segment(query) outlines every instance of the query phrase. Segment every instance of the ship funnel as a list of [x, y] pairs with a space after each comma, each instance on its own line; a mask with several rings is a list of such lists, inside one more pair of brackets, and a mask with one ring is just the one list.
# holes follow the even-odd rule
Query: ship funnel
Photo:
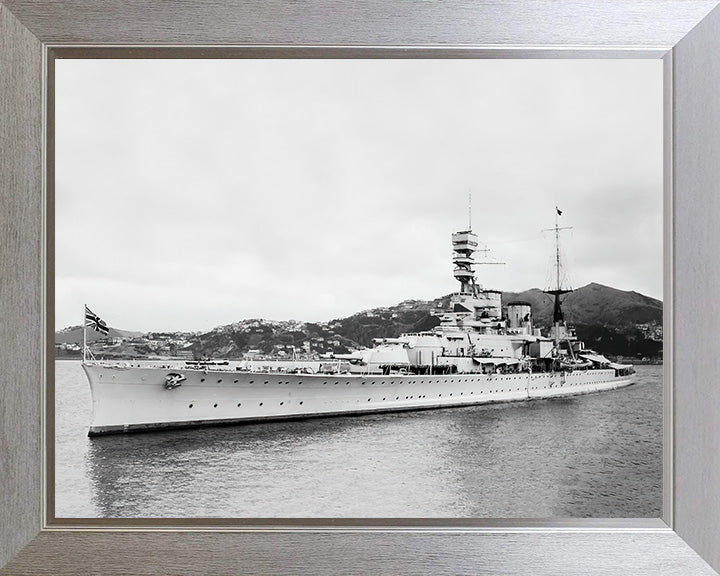
[[526, 328], [528, 334], [532, 334], [532, 309], [530, 303], [521, 301], [509, 302], [507, 306], [507, 312], [508, 328], [517, 329]]

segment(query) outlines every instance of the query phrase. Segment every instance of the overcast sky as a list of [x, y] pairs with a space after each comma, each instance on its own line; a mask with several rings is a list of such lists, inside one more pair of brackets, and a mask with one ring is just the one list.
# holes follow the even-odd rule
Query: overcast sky
[[549, 287], [553, 249], [550, 236], [540, 230], [554, 226], [555, 204], [564, 212], [559, 223], [574, 228], [562, 235], [569, 282], [575, 289], [593, 281], [662, 299], [662, 64], [655, 60], [57, 60], [56, 73], [56, 328], [81, 323], [84, 302], [114, 327], [133, 330], [204, 330], [246, 318], [326, 320], [409, 299], [433, 299], [459, 288], [452, 275], [450, 234], [468, 226], [468, 193], [472, 194], [472, 227], [502, 266], [478, 266], [479, 281], [487, 287], [513, 291]]

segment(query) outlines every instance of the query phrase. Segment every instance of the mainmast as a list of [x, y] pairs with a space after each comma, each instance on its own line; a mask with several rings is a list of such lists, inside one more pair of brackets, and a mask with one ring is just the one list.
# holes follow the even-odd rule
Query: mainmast
[[556, 207], [555, 224], [554, 228], [543, 230], [555, 232], [555, 253], [556, 257], [555, 262], [556, 280], [555, 287], [544, 292], [554, 296], [554, 303], [553, 324], [558, 325], [564, 323], [564, 318], [561, 306], [561, 295], [572, 292], [571, 288], [563, 288], [561, 284], [560, 271], [561, 267], [559, 243], [559, 231], [571, 229], [573, 227], [559, 227], [559, 217], [563, 212]]

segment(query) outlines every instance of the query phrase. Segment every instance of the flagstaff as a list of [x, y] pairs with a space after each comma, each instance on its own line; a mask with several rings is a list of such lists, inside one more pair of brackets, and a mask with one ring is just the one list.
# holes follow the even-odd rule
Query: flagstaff
[[[104, 321], [97, 315], [90, 310], [85, 303], [84, 310], [83, 335], [83, 364], [85, 364], [87, 360], [87, 356], [89, 351], [87, 345], [87, 327], [89, 326], [97, 332], [99, 332], [106, 336], [108, 335], [109, 329], [105, 321]], [[90, 358], [94, 360], [92, 353], [90, 351]]]
[[87, 316], [88, 308], [86, 304], [84, 304], [83, 325], [83, 364], [87, 363], [86, 362], [87, 338]]

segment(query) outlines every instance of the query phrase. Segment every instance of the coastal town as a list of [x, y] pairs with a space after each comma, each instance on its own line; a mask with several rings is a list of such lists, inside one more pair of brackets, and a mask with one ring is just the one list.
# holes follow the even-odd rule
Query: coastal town
[[[319, 360], [335, 354], [347, 354], [371, 345], [374, 337], [395, 337], [402, 333], [429, 330], [439, 323], [438, 317], [449, 305], [448, 296], [430, 300], [406, 300], [393, 306], [373, 308], [347, 317], [323, 322], [308, 322], [293, 320], [248, 319], [217, 327], [209, 331], [185, 332], [133, 332], [114, 328], [112, 320], [107, 337], [91, 330], [88, 335], [93, 354], [99, 359], [168, 358], [191, 360], [206, 359], [248, 360], [285, 359]], [[579, 334], [589, 345], [604, 349], [617, 360], [627, 360], [636, 363], [658, 363], [662, 361], [662, 303], [638, 294], [593, 284], [578, 289], [567, 300], [568, 317], [577, 328]], [[74, 326], [57, 331], [55, 341], [55, 352], [58, 359], [81, 358], [82, 327]], [[520, 293], [507, 293], [507, 298], [533, 302], [534, 319], [540, 326], [549, 324], [552, 309], [546, 296], [538, 289]]]
[[[337, 334], [331, 325], [327, 326], [293, 321], [272, 321], [255, 319], [236, 323], [218, 328], [209, 333], [216, 340], [226, 340], [223, 358], [250, 360], [293, 358], [307, 360], [316, 360], [335, 354], [345, 354], [361, 348], [347, 338]], [[92, 351], [99, 358], [114, 359], [145, 358], [149, 359], [170, 358], [191, 360], [204, 357], [218, 356], [215, 351], [204, 351], [203, 342], [209, 334], [198, 332], [191, 333], [177, 332], [152, 332], [141, 334], [113, 330], [106, 337], [92, 338]], [[56, 358], [80, 358], [82, 346], [77, 340], [76, 333], [81, 331], [80, 327], [67, 328], [65, 333], [71, 336], [70, 341], [55, 343]]]

